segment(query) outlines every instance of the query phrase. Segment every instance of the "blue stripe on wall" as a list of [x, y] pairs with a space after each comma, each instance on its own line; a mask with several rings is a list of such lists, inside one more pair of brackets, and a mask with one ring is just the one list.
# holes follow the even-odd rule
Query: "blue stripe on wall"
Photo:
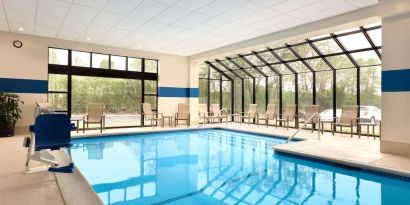
[[158, 96], [161, 97], [179, 97], [188, 98], [190, 97], [195, 98], [199, 96], [199, 89], [197, 88], [188, 88], [170, 87], [158, 87]]
[[382, 92], [403, 92], [410, 91], [410, 69], [405, 69], [403, 70], [390, 70], [382, 71]]
[[48, 91], [48, 81], [46, 80], [41, 80], [21, 79], [1, 78], [0, 79], [0, 92], [21, 93], [47, 93]]

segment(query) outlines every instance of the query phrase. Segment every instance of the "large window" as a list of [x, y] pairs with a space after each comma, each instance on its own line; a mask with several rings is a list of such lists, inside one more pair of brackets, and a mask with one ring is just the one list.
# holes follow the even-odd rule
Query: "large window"
[[[287, 43], [281, 42], [275, 42], [272, 46], [254, 50], [221, 59], [205, 62], [216, 77], [210, 77], [217, 79], [226, 79], [234, 82], [233, 103], [235, 112], [247, 111], [250, 103], [258, 103], [258, 112], [263, 112], [266, 108], [266, 102], [276, 104], [278, 109], [286, 105], [297, 104], [299, 114], [305, 113], [306, 106], [314, 104], [319, 105], [321, 119], [331, 121], [336, 117], [341, 115], [342, 107], [348, 105], [359, 105], [361, 120], [368, 121], [372, 120], [380, 121], [381, 71], [381, 25], [373, 24], [344, 30]], [[215, 84], [212, 82], [201, 81], [201, 87], [207, 87], [206, 83]], [[329, 123], [325, 123], [325, 129], [330, 129]]]
[[232, 85], [231, 81], [223, 80], [222, 83], [222, 107], [230, 112], [232, 111], [231, 105], [232, 101], [231, 99], [232, 95]]
[[141, 126], [140, 118], [141, 106], [141, 80], [109, 78], [93, 77], [79, 76], [73, 76], [72, 81], [72, 116], [76, 116], [80, 117], [87, 114], [87, 108], [90, 103], [104, 103], [104, 108], [107, 127], [134, 126]]
[[265, 113], [266, 109], [266, 78], [262, 77], [263, 78], [256, 78], [255, 81], [255, 86], [256, 92], [255, 90], [256, 99], [257, 109], [258, 113]]
[[[73, 117], [80, 117], [86, 115], [88, 105], [92, 103], [103, 103], [106, 120], [106, 127], [117, 127], [140, 126], [144, 124], [141, 121], [141, 102], [150, 103], [153, 111], [157, 111], [157, 79], [158, 61], [131, 57], [71, 50], [54, 48], [49, 48], [49, 70], [48, 81], [49, 87], [48, 100], [56, 111], [68, 113]], [[147, 74], [143, 71], [154, 73], [156, 75]], [[148, 66], [146, 69], [144, 65]]]
[[250, 104], [253, 104], [253, 79], [245, 79], [244, 82], [244, 111], [247, 112]]

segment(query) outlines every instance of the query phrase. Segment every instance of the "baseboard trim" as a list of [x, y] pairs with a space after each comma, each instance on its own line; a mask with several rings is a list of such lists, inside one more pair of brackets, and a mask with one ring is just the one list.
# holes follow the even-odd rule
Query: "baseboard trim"
[[410, 157], [410, 144], [408, 143], [395, 142], [391, 141], [381, 140], [380, 145], [380, 151], [384, 153], [398, 155], [409, 157]]

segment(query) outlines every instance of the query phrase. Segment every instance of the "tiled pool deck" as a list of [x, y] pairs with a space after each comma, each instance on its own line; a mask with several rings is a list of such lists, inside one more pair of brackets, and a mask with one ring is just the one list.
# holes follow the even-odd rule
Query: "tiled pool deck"
[[[50, 204], [54, 205], [63, 204], [101, 204], [99, 199], [78, 171], [73, 174], [66, 174], [46, 172], [33, 174], [24, 174], [24, 165], [27, 149], [22, 147], [23, 135], [7, 138], [0, 138], [0, 204], [25, 204]], [[380, 142], [378, 139], [363, 137], [360, 140], [356, 135], [351, 139], [349, 135], [339, 134], [333, 136], [329, 133], [324, 133], [318, 141], [317, 132], [312, 133], [308, 130], [303, 130], [296, 136], [307, 140], [279, 145], [273, 148], [277, 151], [311, 157], [323, 160], [329, 160], [347, 165], [376, 170], [403, 175], [410, 177], [410, 158], [385, 154], [379, 152]], [[203, 128], [218, 127], [222, 127], [250, 132], [251, 131], [264, 134], [288, 136], [294, 133], [294, 129], [277, 128], [271, 127], [241, 124], [222, 124], [218, 125], [207, 125]], [[108, 129], [104, 131], [103, 135], [107, 135], [153, 131], [153, 128], [128, 128], [126, 129]], [[73, 136], [93, 136], [100, 135], [99, 131], [89, 131], [84, 134], [73, 132]], [[155, 128], [154, 131], [163, 130], [174, 130], [187, 129], [185, 125], [178, 128]], [[197, 129], [194, 125], [193, 129]]]

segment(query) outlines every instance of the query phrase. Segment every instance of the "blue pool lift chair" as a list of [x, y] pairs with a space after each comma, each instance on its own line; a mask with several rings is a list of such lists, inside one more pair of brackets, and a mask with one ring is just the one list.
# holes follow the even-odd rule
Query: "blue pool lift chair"
[[[27, 139], [25, 144], [28, 148], [27, 158], [25, 166], [27, 173], [30, 173], [42, 171], [65, 172], [72, 172], [74, 166], [72, 162], [70, 148], [72, 146], [71, 141], [71, 134], [70, 134], [72, 127], [69, 116], [65, 114], [44, 114], [36, 117], [34, 126], [31, 126], [30, 130], [31, 132], [31, 137]], [[55, 150], [59, 150], [62, 148], [67, 148], [67, 152], [69, 156], [69, 161], [68, 165], [63, 167], [59, 167], [60, 164], [56, 161], [54, 161], [54, 157], [48, 150], [54, 151]], [[34, 160], [48, 165], [45, 170], [43, 166], [35, 170], [35, 168], [30, 169], [29, 166], [30, 160]], [[32, 154], [33, 148], [34, 150], [34, 154]]]

